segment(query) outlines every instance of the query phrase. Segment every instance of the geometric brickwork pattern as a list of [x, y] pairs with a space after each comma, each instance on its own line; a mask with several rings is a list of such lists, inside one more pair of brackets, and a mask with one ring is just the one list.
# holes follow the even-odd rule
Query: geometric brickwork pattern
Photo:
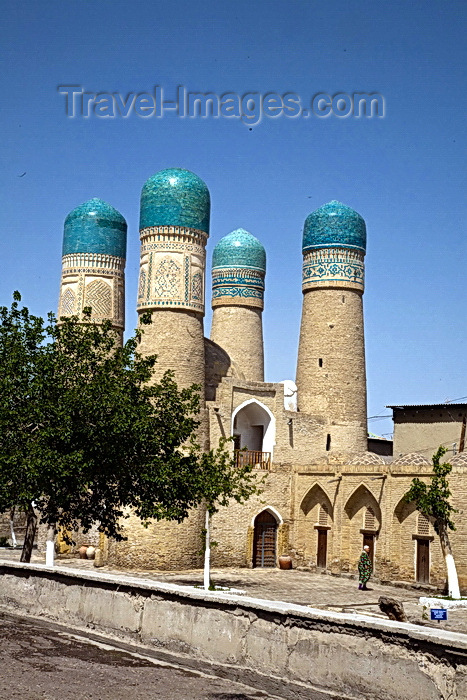
[[264, 303], [264, 277], [265, 273], [261, 271], [242, 268], [216, 268], [212, 273], [212, 304], [213, 308], [217, 306], [226, 305], [237, 305], [255, 307], [263, 309]]
[[365, 510], [364, 515], [364, 521], [363, 525], [364, 529], [368, 530], [372, 530], [376, 529], [376, 523], [375, 514], [372, 508], [370, 507], [369, 507]]
[[124, 277], [125, 259], [117, 256], [95, 253], [72, 253], [62, 257], [62, 273], [61, 290], [65, 289], [60, 300], [60, 315], [66, 316], [75, 315], [80, 316], [85, 306], [91, 306], [93, 320], [110, 320], [115, 328], [122, 329], [124, 325]]
[[417, 534], [422, 535], [430, 535], [430, 521], [427, 516], [421, 513], [418, 513], [417, 524]]
[[202, 276], [200, 272], [198, 272], [193, 275], [192, 282], [192, 299], [193, 299], [198, 301], [202, 299], [202, 291], [203, 293], [202, 284]]
[[374, 465], [385, 464], [384, 460], [381, 456], [371, 452], [366, 452], [350, 459], [348, 462], [351, 465]]
[[146, 282], [146, 273], [143, 269], [140, 274], [138, 296], [139, 298], [144, 297], [145, 286]]
[[392, 462], [393, 465], [404, 466], [425, 466], [430, 464], [429, 460], [423, 456], [417, 453], [409, 453], [401, 456]]
[[327, 504], [323, 503], [324, 504], [320, 504], [319, 511], [319, 515], [318, 519], [319, 525], [326, 526], [327, 526], [328, 522], [328, 514], [329, 516], [328, 508]]
[[72, 290], [68, 288], [62, 296], [61, 305], [61, 309], [60, 316], [72, 316], [75, 312], [75, 296]]
[[138, 297], [138, 311], [154, 308], [184, 308], [204, 314], [204, 285], [205, 247], [208, 236], [203, 231], [173, 226], [146, 227], [140, 231], [141, 247], [141, 266]]
[[92, 317], [107, 318], [111, 318], [112, 300], [112, 291], [110, 286], [106, 282], [99, 280], [93, 280], [86, 288], [85, 302], [84, 306], [92, 308]]
[[305, 290], [323, 286], [340, 286], [364, 291], [364, 254], [358, 250], [335, 248], [324, 248], [312, 250], [306, 253], [303, 260], [302, 289]]
[[173, 260], [166, 256], [159, 264], [155, 272], [154, 290], [156, 297], [164, 299], [180, 299], [180, 266]]
[[449, 462], [454, 468], [454, 466], [458, 467], [463, 466], [467, 467], [467, 452], [463, 451], [448, 459], [444, 458], [445, 459], [443, 460]]

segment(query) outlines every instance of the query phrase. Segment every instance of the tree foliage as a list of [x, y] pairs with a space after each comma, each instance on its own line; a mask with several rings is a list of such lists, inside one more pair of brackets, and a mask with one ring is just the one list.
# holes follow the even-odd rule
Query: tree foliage
[[144, 521], [151, 519], [183, 520], [191, 509], [205, 500], [212, 510], [216, 501], [223, 506], [230, 497], [242, 502], [257, 489], [251, 467], [236, 468], [224, 446], [202, 454], [192, 438], [198, 425], [199, 386], [179, 390], [170, 371], [157, 384], [151, 381], [156, 356], [142, 357], [137, 352], [140, 332], [121, 346], [109, 321], [99, 325], [90, 322], [90, 310], [85, 311], [84, 318], [62, 318], [59, 324], [51, 313], [47, 323], [19, 307], [20, 297], [16, 292], [11, 308], [0, 307], [0, 359], [2, 370], [0, 377], [0, 512], [17, 505], [31, 514], [33, 504], [43, 523], [70, 531], [81, 528], [86, 532], [95, 524], [101, 532], [118, 540], [122, 539], [122, 520], [128, 507]]
[[452, 470], [452, 466], [448, 463], [439, 464], [441, 459], [447, 450], [444, 446], [440, 446], [432, 458], [433, 468], [434, 473], [429, 484], [424, 483], [418, 478], [413, 478], [411, 487], [405, 495], [406, 502], [414, 502], [417, 510], [427, 517], [433, 519], [435, 530], [439, 536], [444, 529], [456, 530], [455, 526], [451, 516], [458, 511], [449, 502], [451, 494], [447, 477]]

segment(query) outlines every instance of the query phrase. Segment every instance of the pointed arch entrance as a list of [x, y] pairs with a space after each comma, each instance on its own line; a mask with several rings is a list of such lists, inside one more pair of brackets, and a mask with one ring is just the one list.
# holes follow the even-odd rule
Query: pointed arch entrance
[[345, 505], [344, 510], [346, 516], [347, 540], [350, 545], [350, 552], [352, 559], [358, 557], [362, 547], [368, 545], [370, 549], [369, 555], [374, 565], [375, 548], [377, 537], [380, 530], [382, 517], [380, 505], [371, 491], [366, 485], [362, 484], [351, 494]]
[[305, 495], [300, 505], [299, 528], [299, 536], [303, 542], [303, 550], [306, 558], [315, 563], [318, 568], [325, 569], [327, 566], [330, 541], [333, 518], [333, 506], [328, 495], [322, 487], [318, 484], [314, 484]]
[[277, 554], [277, 542], [278, 520], [270, 510], [266, 509], [259, 513], [254, 520], [253, 553], [252, 564], [254, 568], [272, 568], [276, 566]]
[[430, 583], [431, 544], [434, 539], [434, 530], [430, 520], [418, 512], [413, 502], [407, 502], [403, 497], [397, 505], [394, 511], [393, 526], [395, 544], [391, 550], [391, 554], [400, 564], [404, 574], [409, 574], [419, 583]]

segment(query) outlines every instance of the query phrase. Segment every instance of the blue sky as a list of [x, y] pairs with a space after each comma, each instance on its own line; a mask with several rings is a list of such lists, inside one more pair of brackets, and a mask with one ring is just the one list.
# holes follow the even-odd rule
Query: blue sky
[[[267, 380], [294, 378], [301, 308], [301, 233], [306, 215], [327, 201], [337, 199], [359, 211], [366, 220], [368, 232], [365, 308], [369, 417], [389, 413], [384, 404], [441, 402], [467, 396], [465, 360], [466, 174], [466, 7], [464, 2], [366, 2], [289, 0], [219, 2], [97, 1], [40, 2], [27, 0], [2, 6], [4, 59], [1, 124], [2, 175], [0, 304], [9, 304], [12, 290], [19, 289], [27, 306], [40, 315], [56, 309], [60, 277], [63, 222], [70, 209], [96, 195], [120, 210], [129, 223], [127, 267], [127, 327], [136, 326], [136, 289], [139, 260], [138, 218], [140, 189], [147, 178], [161, 168], [176, 166], [192, 169], [206, 181], [212, 196], [212, 213], [208, 260], [217, 241], [236, 227], [244, 227], [260, 239], [267, 250], [266, 305], [264, 315]], [[299, 94], [303, 103], [318, 93], [377, 92], [385, 97], [385, 118], [266, 118], [252, 127], [235, 118], [182, 119], [170, 113], [161, 118], [67, 118], [58, 86], [75, 84], [92, 93], [152, 92], [158, 84], [172, 100], [179, 84], [191, 92]], [[370, 429], [381, 434], [392, 432], [390, 420], [371, 420]], [[210, 327], [210, 302], [207, 294], [206, 336]]]

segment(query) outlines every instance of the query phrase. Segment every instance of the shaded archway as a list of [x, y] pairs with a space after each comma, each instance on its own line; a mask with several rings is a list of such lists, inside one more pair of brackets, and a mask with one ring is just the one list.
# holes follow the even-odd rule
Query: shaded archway
[[420, 515], [413, 502], [407, 502], [403, 496], [394, 508], [390, 548], [390, 556], [395, 565], [401, 578], [413, 579], [421, 583], [429, 583], [430, 572], [431, 543], [433, 539], [433, 534], [429, 520]]
[[345, 545], [351, 567], [355, 567], [359, 557], [362, 547], [367, 544], [370, 548], [370, 557], [374, 561], [376, 543], [381, 524], [381, 508], [375, 496], [365, 484], [360, 484], [349, 497], [344, 507], [345, 516], [343, 529]]
[[317, 506], [325, 506], [331, 519], [333, 519], [333, 507], [330, 499], [324, 489], [319, 484], [315, 484], [305, 495], [301, 503], [300, 508], [304, 515], [306, 516]]
[[274, 514], [267, 508], [257, 515], [254, 520], [253, 553], [252, 564], [254, 568], [272, 568], [276, 566], [277, 552], [277, 539], [278, 521]]
[[307, 492], [300, 503], [299, 516], [297, 520], [297, 544], [306, 565], [315, 565], [319, 568], [327, 568], [328, 554], [332, 549], [332, 523], [334, 515], [332, 502], [323, 487], [316, 482]]
[[[354, 519], [359, 511], [371, 509], [373, 512], [379, 526], [381, 523], [381, 510], [378, 502], [372, 492], [363, 483], [351, 494], [346, 503], [344, 509], [349, 519], [350, 520]], [[362, 528], [364, 523], [365, 514], [363, 514], [362, 521]]]
[[251, 399], [239, 405], [232, 414], [232, 434], [234, 438], [235, 448], [241, 450], [245, 449], [252, 452], [267, 453], [272, 457], [273, 450], [275, 442], [275, 419], [269, 408], [255, 399]]

